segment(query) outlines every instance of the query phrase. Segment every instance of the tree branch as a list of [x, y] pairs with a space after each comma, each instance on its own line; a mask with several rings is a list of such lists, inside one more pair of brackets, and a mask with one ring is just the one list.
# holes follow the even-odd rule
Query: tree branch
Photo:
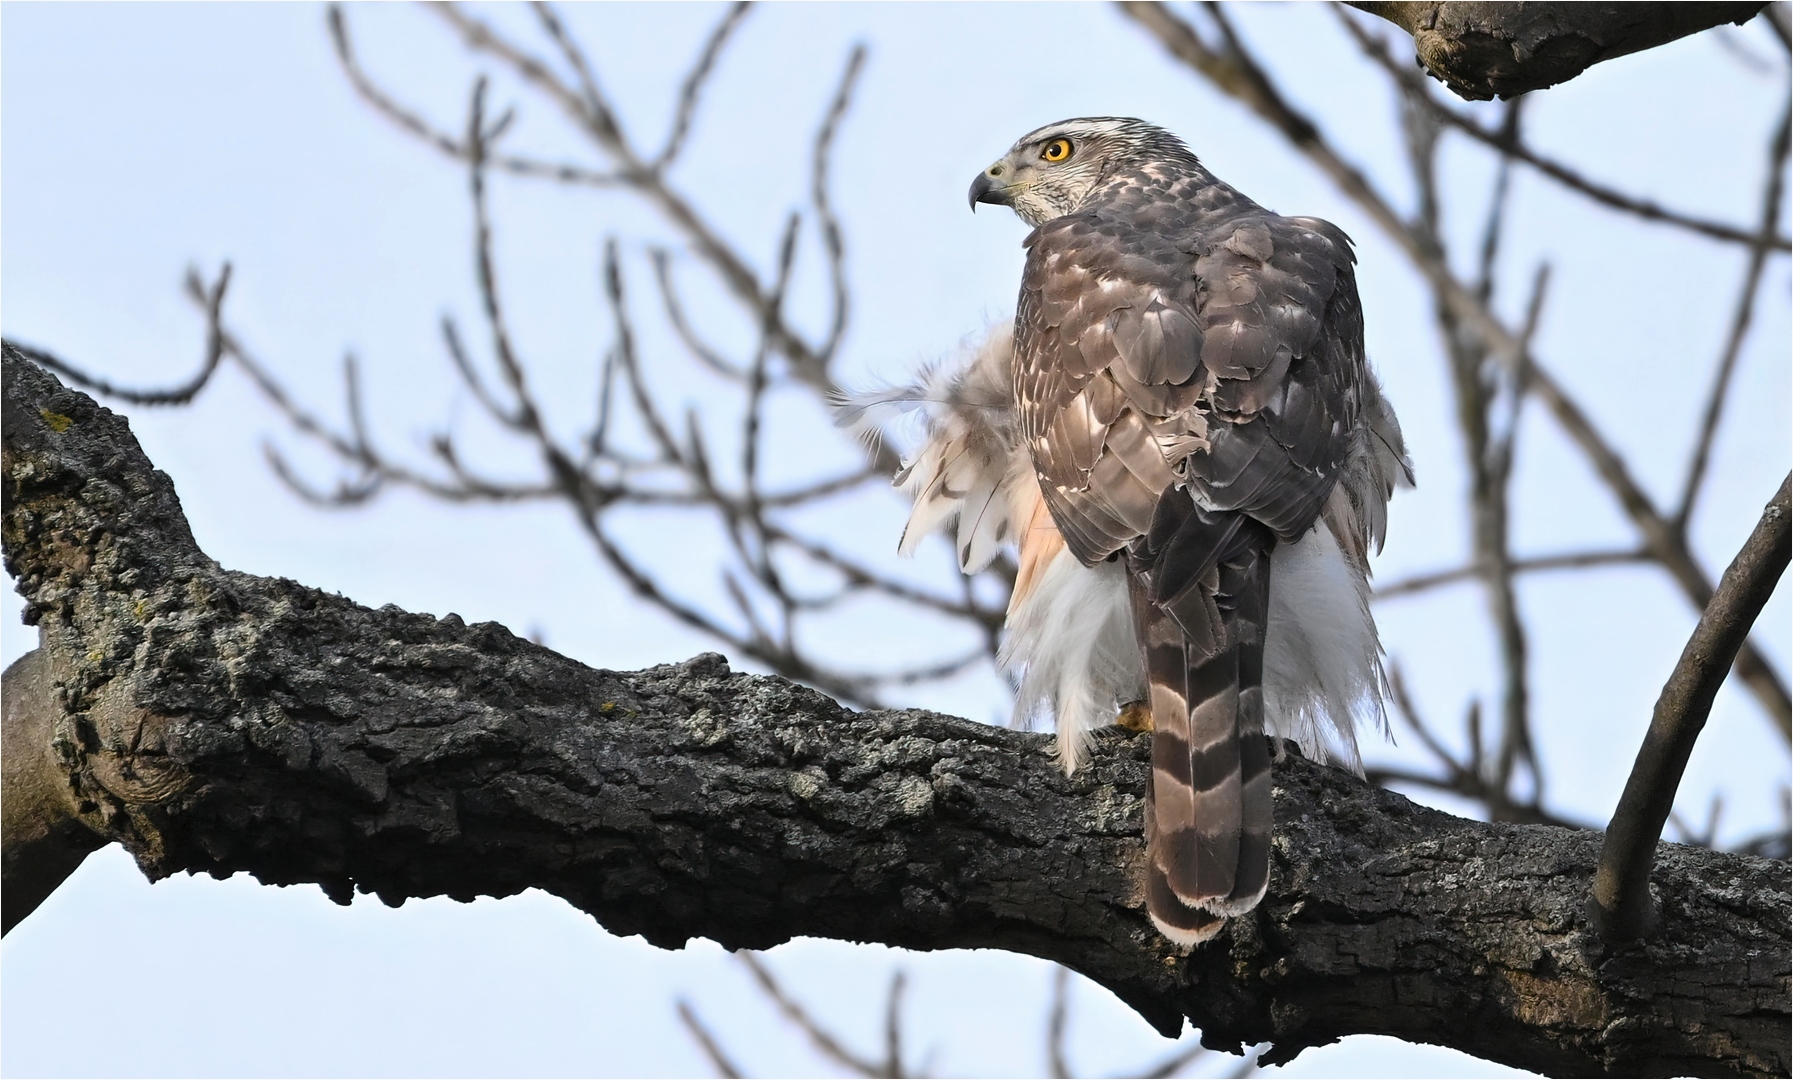
[[43, 902], [93, 852], [109, 841], [80, 821], [76, 798], [56, 762], [53, 744], [59, 714], [54, 703], [55, 678], [45, 651], [33, 650], [6, 669], [0, 693], [4, 707], [3, 738], [0, 755], [4, 794], [0, 801], [0, 869], [0, 934], [8, 931]]
[[1760, 238], [1752, 250], [1723, 352], [1718, 362], [1674, 518], [1675, 525], [1685, 534], [1707, 470], [1728, 390], [1753, 318], [1755, 298], [1767, 261], [1766, 239], [1777, 229], [1784, 186], [1785, 163], [1793, 142], [1793, 102], [1785, 110], [1769, 147], [1766, 178], [1763, 185]]
[[676, 1007], [680, 1020], [711, 1064], [718, 1076], [730, 1080], [739, 1080], [745, 1073], [723, 1051], [713, 1033], [702, 1023], [689, 1003], [681, 998]]
[[[1632, 564], [1649, 561], [1648, 553], [1635, 550], [1581, 552], [1512, 560], [1509, 570], [1514, 574]], [[1477, 579], [1487, 573], [1480, 566], [1472, 564], [1445, 571], [1438, 571], [1415, 575], [1376, 587], [1373, 595], [1380, 600], [1418, 593], [1448, 585]]]
[[131, 404], [152, 405], [187, 405], [210, 381], [226, 354], [227, 342], [222, 329], [221, 312], [231, 273], [231, 265], [227, 262], [222, 266], [218, 279], [210, 288], [201, 288], [197, 298], [207, 311], [208, 321], [206, 353], [198, 372], [184, 383], [165, 389], [132, 389], [118, 386], [103, 378], [83, 371], [48, 352], [15, 345], [33, 361], [59, 374], [79, 386]]
[[[490, 625], [367, 607], [291, 582], [226, 571], [198, 550], [168, 478], [152, 469], [122, 420], [6, 348], [4, 378], [4, 548], [54, 680], [54, 732], [38, 778], [71, 789], [82, 826], [128, 847], [146, 874], [250, 872], [265, 883], [319, 883], [332, 898], [509, 895], [534, 886], [564, 898], [613, 930], [672, 948], [701, 935], [733, 948], [764, 948], [803, 934], [923, 948], [994, 947], [1059, 961], [1110, 989], [1169, 1036], [1191, 1019], [1215, 1049], [1270, 1040], [1269, 1064], [1350, 1033], [1377, 1031], [1547, 1072], [1781, 1074], [1788, 1069], [1789, 906], [1785, 863], [1665, 845], [1654, 878], [1672, 934], [1610, 954], [1599, 948], [1584, 905], [1599, 845], [1593, 834], [1459, 820], [1292, 755], [1277, 768], [1275, 866], [1267, 900], [1208, 947], [1183, 955], [1149, 929], [1137, 885], [1148, 740], [1110, 735], [1090, 767], [1067, 779], [1048, 753], [1049, 739], [914, 710], [855, 712], [783, 679], [733, 674], [717, 655], [635, 673], [592, 670]], [[9, 829], [5, 889], [20, 855]]]
[[1691, 4], [1677, 3], [1581, 4], [1430, 2], [1354, 2], [1350, 5], [1385, 19], [1413, 35], [1417, 62], [1459, 96], [1471, 100], [1506, 98], [1569, 81], [1596, 63], [1654, 47], [1722, 24], [1747, 22], [1767, 5], [1759, 0], [1739, 2]]
[[1651, 723], [1608, 830], [1592, 892], [1604, 933], [1627, 941], [1645, 934], [1659, 924], [1650, 895], [1651, 867], [1687, 761], [1734, 658], [1793, 556], [1793, 512], [1789, 506], [1789, 477], [1765, 508], [1757, 526], [1725, 573], [1657, 701]]

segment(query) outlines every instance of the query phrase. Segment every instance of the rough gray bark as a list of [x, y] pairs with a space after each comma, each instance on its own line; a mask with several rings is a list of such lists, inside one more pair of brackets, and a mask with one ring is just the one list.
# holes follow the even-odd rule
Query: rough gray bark
[[1505, 98], [1568, 81], [1598, 62], [1650, 48], [1726, 23], [1743, 23], [1757, 15], [1766, 3], [1752, 2], [1675, 3], [1405, 2], [1354, 2], [1350, 5], [1390, 21], [1413, 35], [1417, 62], [1461, 97], [1471, 100]]
[[197, 550], [167, 476], [153, 470], [121, 419], [6, 349], [4, 376], [4, 537], [6, 562], [39, 630], [55, 730], [41, 762], [68, 799], [47, 801], [36, 834], [6, 832], [8, 893], [16, 850], [44, 831], [79, 827], [128, 847], [146, 874], [250, 872], [266, 883], [318, 882], [333, 898], [503, 895], [538, 886], [590, 913], [609, 929], [673, 948], [698, 935], [735, 947], [767, 947], [801, 934], [930, 949], [987, 946], [1058, 960], [1108, 987], [1168, 1035], [1192, 1019], [1212, 1047], [1271, 1040], [1270, 1062], [1351, 1033], [1384, 1033], [1549, 1073], [1581, 1075], [1782, 1075], [1788, 1071], [1790, 910], [1787, 863], [1662, 844], [1653, 879], [1669, 932], [1653, 941], [1609, 949], [1592, 930], [1585, 904], [1600, 849], [1597, 834], [1460, 820], [1292, 756], [1275, 768], [1277, 831], [1270, 895], [1212, 944], [1182, 955], [1150, 930], [1137, 889], [1147, 739], [1117, 735], [1102, 742], [1092, 766], [1067, 780], [1048, 757], [1048, 739], [913, 710], [851, 713], [820, 694], [776, 678], [733, 674], [718, 655], [630, 674], [590, 669], [489, 625], [363, 606], [292, 582], [225, 571]]

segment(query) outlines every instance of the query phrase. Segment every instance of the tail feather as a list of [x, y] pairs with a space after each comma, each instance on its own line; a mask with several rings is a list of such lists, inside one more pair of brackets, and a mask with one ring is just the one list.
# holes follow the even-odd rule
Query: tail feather
[[1239, 686], [1237, 720], [1240, 802], [1240, 834], [1237, 871], [1232, 891], [1220, 907], [1229, 913], [1241, 913], [1255, 908], [1267, 886], [1273, 820], [1269, 745], [1264, 736], [1264, 673], [1274, 539], [1247, 547], [1221, 565], [1220, 582], [1222, 595], [1232, 600], [1232, 610], [1227, 618], [1230, 640], [1237, 650]]
[[[1166, 938], [1183, 947], [1191, 947], [1214, 937], [1225, 923], [1225, 917], [1185, 902], [1171, 885], [1164, 867], [1157, 859], [1148, 857], [1146, 876], [1146, 896], [1148, 912], [1153, 923]], [[1155, 787], [1149, 785], [1145, 811], [1145, 832], [1148, 839], [1160, 835], [1157, 825], [1157, 811], [1152, 794]], [[1154, 733], [1154, 748], [1158, 745]]]
[[1250, 911], [1267, 887], [1272, 823], [1269, 744], [1264, 737], [1264, 648], [1274, 534], [1242, 515], [1203, 510], [1175, 489], [1165, 495], [1181, 504], [1161, 509], [1154, 527], [1156, 542], [1137, 547], [1130, 559], [1135, 623], [1147, 677], [1154, 729], [1147, 820], [1147, 905], [1154, 922], [1172, 939], [1191, 944], [1213, 935], [1224, 917]]
[[1203, 943], [1216, 935], [1226, 922], [1226, 917], [1185, 903], [1170, 887], [1161, 869], [1155, 864], [1147, 866], [1147, 906], [1152, 922], [1165, 937], [1177, 945], [1188, 947]]

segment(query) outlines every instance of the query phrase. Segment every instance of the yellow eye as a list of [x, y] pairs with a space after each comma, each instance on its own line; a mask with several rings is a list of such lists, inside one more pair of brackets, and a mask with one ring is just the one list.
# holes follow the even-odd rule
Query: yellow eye
[[1056, 163], [1068, 160], [1072, 156], [1073, 146], [1068, 139], [1060, 138], [1051, 142], [1042, 150], [1041, 155], [1045, 161]]

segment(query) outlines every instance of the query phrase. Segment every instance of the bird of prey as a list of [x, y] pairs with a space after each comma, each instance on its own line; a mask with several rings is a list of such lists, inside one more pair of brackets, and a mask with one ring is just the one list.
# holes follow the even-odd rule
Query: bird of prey
[[927, 403], [929, 439], [897, 479], [916, 499], [904, 547], [956, 516], [961, 568], [972, 573], [1012, 540], [1019, 552], [1002, 661], [1018, 678], [1019, 713], [1054, 712], [1066, 770], [1083, 761], [1092, 729], [1148, 714], [1154, 742], [1146, 805], [1147, 911], [1164, 936], [1185, 947], [1212, 938], [1227, 917], [1252, 910], [1267, 888], [1272, 820], [1269, 735], [1294, 739], [1306, 755], [1360, 770], [1353, 727], [1359, 718], [1382, 723], [1382, 654], [1368, 606], [1368, 554], [1381, 546], [1392, 488], [1413, 482], [1399, 427], [1366, 360], [1353, 254], [1345, 233], [1321, 219], [1278, 216], [1215, 178], [1175, 136], [1140, 119], [1081, 117], [1026, 134], [971, 184], [970, 202], [1007, 205], [1032, 227], [1012, 335], [995, 332], [962, 372], [936, 372], [903, 396]]

